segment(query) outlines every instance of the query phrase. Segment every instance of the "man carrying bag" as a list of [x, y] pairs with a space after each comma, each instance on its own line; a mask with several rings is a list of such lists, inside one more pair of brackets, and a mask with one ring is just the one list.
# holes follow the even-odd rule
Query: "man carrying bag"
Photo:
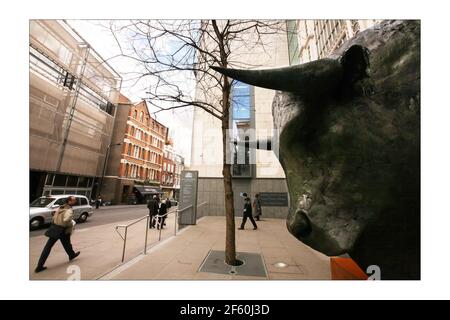
[[69, 257], [69, 262], [79, 256], [80, 252], [74, 252], [70, 239], [71, 234], [73, 230], [73, 213], [72, 206], [76, 204], [77, 200], [74, 196], [69, 196], [67, 200], [66, 204], [61, 205], [56, 211], [53, 217], [53, 222], [45, 234], [49, 238], [42, 252], [37, 266], [35, 270], [36, 273], [43, 271], [48, 268], [44, 266], [52, 248], [57, 241], [60, 240], [65, 250]]

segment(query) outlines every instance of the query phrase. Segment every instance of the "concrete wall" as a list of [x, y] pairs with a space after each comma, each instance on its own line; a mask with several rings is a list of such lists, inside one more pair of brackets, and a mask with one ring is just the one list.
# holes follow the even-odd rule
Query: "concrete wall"
[[[225, 215], [224, 194], [223, 179], [219, 178], [204, 178], [200, 177], [198, 184], [198, 204], [205, 202], [208, 204], [200, 207], [197, 217], [206, 215], [213, 216], [220, 216]], [[287, 192], [287, 187], [285, 179], [269, 179], [260, 178], [256, 179], [233, 179], [233, 187], [235, 202], [235, 216], [242, 216], [243, 199], [239, 197], [239, 192], [247, 192], [253, 201], [255, 194], [259, 192]], [[263, 217], [272, 218], [286, 218], [288, 213], [288, 207], [262, 207]]]

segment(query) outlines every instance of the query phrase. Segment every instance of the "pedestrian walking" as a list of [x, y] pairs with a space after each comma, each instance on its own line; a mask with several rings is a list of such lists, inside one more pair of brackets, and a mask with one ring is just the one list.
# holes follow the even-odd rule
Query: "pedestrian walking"
[[164, 227], [166, 217], [167, 209], [166, 200], [162, 200], [159, 207], [159, 213], [158, 213], [160, 217], [159, 216], [158, 226], [158, 230], [159, 228], [163, 229]]
[[262, 214], [261, 202], [260, 198], [260, 194], [256, 192], [255, 197], [253, 204], [253, 207], [255, 211], [255, 217], [257, 221], [260, 221], [260, 218]]
[[155, 226], [156, 221], [155, 218], [157, 214], [158, 216], [158, 206], [157, 197], [155, 194], [149, 201], [147, 205], [147, 207], [149, 210], [150, 221], [149, 222], [149, 228], [154, 228]]
[[99, 209], [99, 207], [101, 204], [102, 200], [100, 195], [99, 194], [95, 202], [96, 208], [97, 209]]
[[251, 199], [246, 195], [248, 194], [244, 193], [241, 195], [246, 199], [244, 200], [243, 217], [242, 222], [240, 227], [239, 230], [244, 230], [245, 224], [247, 220], [247, 218], [250, 219], [250, 220], [253, 225], [253, 230], [256, 230], [257, 228], [256, 222], [254, 220], [252, 214], [252, 210]]
[[54, 214], [52, 223], [45, 235], [49, 238], [42, 252], [35, 270], [36, 273], [46, 270], [45, 263], [50, 253], [52, 248], [57, 241], [60, 240], [71, 262], [75, 258], [80, 255], [80, 251], [74, 252], [70, 239], [73, 229], [74, 224], [73, 221], [73, 211], [72, 207], [77, 203], [77, 199], [73, 196], [69, 196], [65, 204], [61, 205]]
[[[167, 212], [169, 212], [172, 205], [172, 204], [169, 198], [167, 196], [166, 201]], [[166, 226], [165, 220], [163, 226]]]

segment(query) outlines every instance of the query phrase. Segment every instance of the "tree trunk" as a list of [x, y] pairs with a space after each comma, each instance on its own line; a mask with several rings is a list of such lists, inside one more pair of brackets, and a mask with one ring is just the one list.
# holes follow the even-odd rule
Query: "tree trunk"
[[227, 132], [229, 129], [229, 108], [230, 104], [229, 99], [231, 88], [228, 79], [224, 78], [223, 97], [223, 106], [222, 131], [223, 153], [223, 170], [225, 198], [226, 224], [225, 260], [228, 265], [236, 265], [235, 229], [234, 199], [232, 185], [232, 179], [231, 164], [227, 163], [227, 145], [229, 142], [227, 138]]

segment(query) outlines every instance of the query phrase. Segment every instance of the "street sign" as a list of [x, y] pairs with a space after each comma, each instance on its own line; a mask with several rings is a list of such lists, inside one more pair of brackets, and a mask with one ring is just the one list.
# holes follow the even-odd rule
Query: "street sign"
[[179, 208], [179, 225], [192, 225], [196, 224], [197, 206], [198, 180], [198, 171], [182, 171], [180, 179], [180, 196], [178, 208]]

